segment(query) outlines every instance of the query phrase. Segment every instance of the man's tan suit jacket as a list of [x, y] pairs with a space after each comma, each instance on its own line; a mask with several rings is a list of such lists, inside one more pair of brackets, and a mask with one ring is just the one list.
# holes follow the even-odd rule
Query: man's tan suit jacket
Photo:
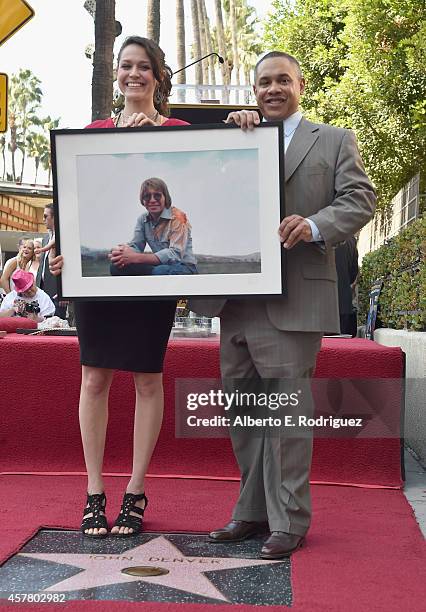
[[[286, 295], [278, 297], [265, 297], [268, 316], [272, 324], [278, 329], [292, 331], [318, 331], [328, 333], [340, 333], [339, 320], [336, 271], [333, 247], [355, 233], [369, 221], [373, 215], [376, 198], [373, 187], [365, 172], [353, 131], [324, 124], [315, 124], [303, 118], [295, 132], [285, 155], [285, 188], [286, 216], [293, 214], [309, 217], [315, 222], [324, 240], [324, 244], [300, 242], [287, 252], [287, 282]], [[211, 300], [195, 299], [189, 302], [193, 311], [209, 316], [219, 315], [227, 300], [217, 299]], [[274, 241], [278, 236], [271, 236]]]

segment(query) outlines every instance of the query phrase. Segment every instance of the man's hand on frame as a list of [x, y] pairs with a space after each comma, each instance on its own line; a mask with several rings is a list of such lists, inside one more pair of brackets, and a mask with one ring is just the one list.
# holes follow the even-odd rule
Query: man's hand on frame
[[310, 224], [306, 219], [299, 215], [291, 215], [284, 218], [279, 227], [278, 232], [280, 240], [283, 244], [284, 248], [289, 249], [291, 248], [300, 241], [311, 242], [312, 240], [312, 232]]
[[240, 111], [236, 111], [229, 113], [224, 123], [227, 124], [231, 124], [233, 123], [240, 127], [244, 130], [252, 130], [255, 126], [259, 125], [261, 121], [258, 112], [253, 110], [242, 110]]

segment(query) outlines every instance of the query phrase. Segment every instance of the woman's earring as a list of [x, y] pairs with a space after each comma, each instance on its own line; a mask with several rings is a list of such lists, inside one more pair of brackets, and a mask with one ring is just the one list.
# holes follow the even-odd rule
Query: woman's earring
[[154, 101], [158, 104], [160, 104], [162, 101], [162, 95], [159, 89], [158, 88], [155, 92], [154, 97]]

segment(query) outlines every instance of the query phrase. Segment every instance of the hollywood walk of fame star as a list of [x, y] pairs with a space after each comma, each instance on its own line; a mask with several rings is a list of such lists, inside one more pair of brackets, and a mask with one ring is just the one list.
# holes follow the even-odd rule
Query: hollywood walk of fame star
[[[161, 585], [205, 597], [230, 602], [213, 584], [204, 574], [204, 572], [275, 564], [280, 561], [234, 558], [210, 557], [201, 556], [197, 557], [184, 556], [181, 551], [163, 536], [153, 538], [147, 542], [118, 555], [85, 554], [27, 553], [19, 553], [20, 556], [73, 566], [85, 570], [49, 587], [43, 591], [66, 592], [94, 588], [114, 584], [141, 581], [151, 584]], [[167, 569], [169, 573], [157, 576], [132, 576], [121, 572], [130, 566], [160, 567]]]

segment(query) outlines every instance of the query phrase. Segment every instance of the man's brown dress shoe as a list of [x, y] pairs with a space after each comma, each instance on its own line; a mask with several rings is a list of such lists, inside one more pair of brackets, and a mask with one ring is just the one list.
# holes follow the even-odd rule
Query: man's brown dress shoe
[[260, 557], [264, 559], [278, 559], [290, 556], [294, 552], [301, 547], [304, 541], [304, 537], [299, 535], [282, 532], [273, 532], [267, 540], [261, 550]]
[[257, 535], [265, 534], [269, 532], [268, 522], [250, 522], [233, 520], [223, 528], [210, 533], [208, 538], [210, 542], [218, 543], [239, 542]]

